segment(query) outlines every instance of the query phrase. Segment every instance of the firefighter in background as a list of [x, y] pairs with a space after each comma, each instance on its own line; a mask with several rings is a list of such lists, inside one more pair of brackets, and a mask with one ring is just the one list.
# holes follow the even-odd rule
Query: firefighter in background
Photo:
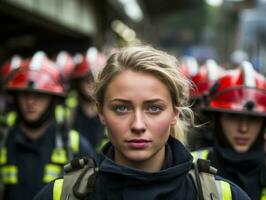
[[69, 122], [71, 127], [76, 130], [80, 133], [85, 136], [95, 149], [101, 142], [104, 137], [104, 128], [100, 122], [98, 116], [97, 108], [93, 96], [95, 85], [95, 78], [98, 72], [104, 64], [103, 62], [104, 60], [102, 56], [95, 47], [90, 47], [87, 51], [85, 55], [78, 54], [74, 57], [76, 65], [71, 75], [71, 82], [72, 88], [77, 94], [77, 102], [75, 102], [75, 96], [71, 92], [67, 104], [68, 106], [73, 108]]
[[5, 62], [2, 66], [0, 70], [0, 80], [1, 84], [0, 89], [0, 111], [1, 131], [3, 130], [7, 130], [9, 126], [11, 126], [15, 123], [14, 120], [15, 120], [14, 103], [13, 96], [6, 93], [4, 89], [7, 81], [10, 76], [19, 68], [22, 62], [22, 58], [18, 55], [13, 55], [12, 57]]
[[265, 127], [266, 107], [266, 82], [265, 77], [257, 73], [249, 62], [244, 61], [239, 69], [229, 70], [213, 85], [210, 97], [203, 109], [206, 111], [206, 115], [211, 115], [213, 119], [214, 148], [193, 152], [195, 159], [200, 158], [209, 159], [212, 165], [218, 169], [218, 174], [232, 181], [238, 185], [249, 194], [252, 200], [264, 200], [266, 197], [266, 176], [265, 159], [263, 149], [263, 136]]
[[4, 199], [10, 199], [14, 200], [21, 199], [32, 199], [44, 184], [62, 175], [62, 166], [74, 157], [78, 157], [88, 155], [95, 157], [95, 153], [92, 147], [87, 143], [86, 139], [82, 138], [76, 131], [63, 129], [64, 125], [57, 123], [57, 113], [55, 113], [56, 107], [64, 99], [65, 93], [60, 77], [60, 73], [52, 62], [47, 58], [43, 52], [37, 52], [31, 59], [23, 60], [19, 68], [8, 81], [6, 88], [8, 93], [14, 96], [15, 105], [17, 109], [17, 122], [10, 130], [0, 153], [0, 161], [2, 180], [5, 185], [4, 194]]
[[208, 126], [209, 126], [208, 120], [206, 118], [201, 112], [199, 108], [202, 102], [207, 95], [211, 87], [215, 80], [222, 74], [223, 70], [214, 60], [210, 59], [207, 60], [203, 66], [199, 66], [195, 58], [191, 57], [186, 57], [188, 58], [183, 59], [181, 69], [182, 73], [192, 82], [193, 86], [190, 90], [190, 98], [192, 109], [195, 113], [196, 121], [199, 126], [190, 129], [193, 130], [189, 132], [187, 136], [188, 140], [188, 146], [191, 151], [193, 151], [204, 148], [213, 146], [213, 138]]

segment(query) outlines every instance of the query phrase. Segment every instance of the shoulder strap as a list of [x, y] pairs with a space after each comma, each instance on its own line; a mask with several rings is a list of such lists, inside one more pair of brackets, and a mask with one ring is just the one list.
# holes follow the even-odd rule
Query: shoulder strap
[[94, 191], [95, 187], [95, 182], [98, 169], [96, 166], [96, 163], [94, 159], [86, 157], [87, 158], [75, 159], [71, 161], [71, 162], [64, 166], [64, 170], [65, 172], [62, 190], [61, 195], [61, 200], [66, 200], [64, 199], [72, 200], [83, 199], [87, 197], [90, 193]]
[[201, 200], [228, 200], [232, 199], [231, 192], [230, 184], [227, 183], [227, 182], [216, 180], [214, 175], [216, 174], [217, 170], [210, 165], [210, 161], [199, 159], [198, 159], [196, 163], [193, 163], [193, 166], [189, 173], [196, 187], [198, 194], [198, 199]]

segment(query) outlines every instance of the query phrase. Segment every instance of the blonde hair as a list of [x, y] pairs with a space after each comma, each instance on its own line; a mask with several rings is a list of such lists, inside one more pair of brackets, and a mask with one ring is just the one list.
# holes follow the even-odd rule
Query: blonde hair
[[176, 58], [162, 51], [157, 50], [149, 46], [139, 46], [135, 47], [127, 47], [123, 48], [111, 55], [107, 61], [106, 65], [103, 70], [99, 75], [96, 84], [95, 97], [101, 110], [103, 106], [106, 89], [114, 77], [123, 71], [128, 70], [139, 72], [143, 72], [148, 73], [153, 75], [164, 83], [169, 90], [172, 99], [174, 110], [178, 111], [180, 115], [179, 120], [176, 125], [172, 127], [171, 131], [171, 135], [181, 141], [185, 143], [185, 133], [189, 125], [194, 124], [194, 116], [192, 110], [188, 107], [189, 91], [190, 83], [181, 73], [178, 69], [178, 62]]

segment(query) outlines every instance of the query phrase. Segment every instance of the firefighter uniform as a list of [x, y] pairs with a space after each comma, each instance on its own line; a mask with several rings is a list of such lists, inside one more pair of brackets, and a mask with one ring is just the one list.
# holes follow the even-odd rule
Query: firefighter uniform
[[[8, 120], [11, 127], [6, 136], [1, 144], [0, 155], [0, 177], [1, 181], [4, 185], [4, 199], [10, 199], [14, 200], [25, 199], [32, 199], [42, 186], [47, 183], [62, 175], [62, 167], [74, 157], [90, 155], [95, 157], [95, 152], [90, 144], [77, 131], [69, 130], [65, 128], [62, 120], [57, 120], [63, 115], [56, 111], [65, 96], [65, 92], [63, 84], [60, 78], [60, 74], [53, 62], [49, 60], [43, 52], [38, 52], [30, 59], [24, 59], [19, 67], [9, 79], [6, 86], [7, 92], [14, 96], [17, 111], [16, 115], [12, 115], [12, 120]], [[31, 115], [27, 113], [39, 113], [34, 120], [30, 121], [26, 116]], [[39, 104], [35, 102], [42, 102], [46, 100], [47, 104]], [[43, 111], [38, 110], [40, 105], [44, 107]]]

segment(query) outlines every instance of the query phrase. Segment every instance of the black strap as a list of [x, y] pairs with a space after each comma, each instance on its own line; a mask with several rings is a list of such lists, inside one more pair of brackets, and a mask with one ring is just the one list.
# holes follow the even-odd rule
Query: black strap
[[202, 192], [202, 187], [200, 179], [199, 174], [198, 164], [197, 163], [193, 163], [194, 170], [195, 172], [195, 176], [197, 187], [198, 196], [199, 200], [204, 200], [203, 191]]

